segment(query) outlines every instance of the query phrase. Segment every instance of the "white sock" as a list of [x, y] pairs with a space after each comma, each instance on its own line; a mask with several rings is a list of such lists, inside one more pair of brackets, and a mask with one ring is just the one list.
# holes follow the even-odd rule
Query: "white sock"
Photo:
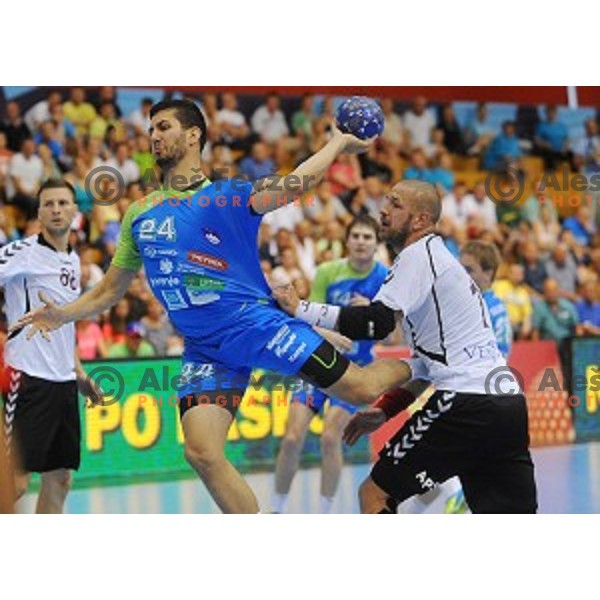
[[331, 514], [332, 509], [334, 500], [333, 498], [329, 498], [322, 496], [320, 498], [320, 514]]
[[279, 494], [275, 493], [273, 497], [272, 508], [273, 506], [273, 513], [279, 514], [283, 514], [287, 512], [287, 507], [289, 495], [287, 494]]

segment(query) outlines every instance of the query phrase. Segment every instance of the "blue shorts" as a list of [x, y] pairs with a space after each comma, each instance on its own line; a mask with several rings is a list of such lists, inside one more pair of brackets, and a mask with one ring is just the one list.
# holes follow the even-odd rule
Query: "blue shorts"
[[[259, 306], [247, 311], [253, 319], [250, 327], [247, 315], [233, 323], [227, 323], [223, 330], [201, 339], [186, 338], [179, 391], [180, 398], [194, 396], [210, 396], [220, 392], [228, 392], [227, 408], [234, 412], [229, 406], [247, 388], [251, 373], [255, 369], [261, 369], [277, 373], [285, 377], [298, 374], [311, 356], [324, 340], [311, 326], [269, 306]], [[182, 412], [191, 407], [181, 404]]]
[[321, 413], [328, 398], [330, 407], [339, 407], [352, 415], [356, 413], [361, 407], [349, 404], [339, 399], [327, 396], [324, 392], [307, 383], [303, 383], [301, 390], [292, 394], [290, 402], [293, 404], [303, 404], [316, 414]]

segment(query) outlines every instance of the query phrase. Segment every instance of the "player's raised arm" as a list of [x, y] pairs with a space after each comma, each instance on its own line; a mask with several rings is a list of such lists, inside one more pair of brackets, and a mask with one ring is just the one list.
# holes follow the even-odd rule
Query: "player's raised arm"
[[263, 215], [291, 204], [303, 195], [315, 187], [323, 178], [329, 168], [341, 153], [361, 153], [366, 151], [376, 138], [362, 140], [350, 134], [342, 133], [336, 126], [332, 124], [332, 139], [318, 152], [309, 158], [299, 166], [288, 176], [276, 178], [271, 177], [257, 183], [253, 203], [254, 210]]
[[11, 331], [30, 325], [31, 328], [26, 337], [32, 338], [38, 331], [43, 335], [50, 331], [56, 330], [67, 323], [93, 317], [105, 311], [118, 302], [125, 294], [137, 272], [135, 271], [111, 266], [102, 280], [91, 290], [72, 303], [64, 306], [58, 306], [47, 298], [44, 294], [40, 294], [40, 299], [44, 302], [45, 306], [26, 314], [11, 327]]

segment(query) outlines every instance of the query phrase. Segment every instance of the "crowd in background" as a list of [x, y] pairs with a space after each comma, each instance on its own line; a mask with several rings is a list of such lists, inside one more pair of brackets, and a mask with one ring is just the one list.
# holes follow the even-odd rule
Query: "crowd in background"
[[[257, 243], [264, 272], [271, 283], [292, 282], [301, 297], [308, 297], [317, 264], [344, 256], [346, 228], [355, 216], [369, 214], [377, 219], [391, 184], [404, 179], [421, 179], [437, 185], [443, 197], [443, 216], [438, 231], [456, 256], [462, 244], [471, 239], [486, 239], [498, 245], [504, 260], [493, 289], [507, 306], [515, 339], [553, 339], [560, 345], [574, 335], [600, 335], [600, 192], [587, 183], [573, 202], [570, 191], [545, 189], [543, 172], [563, 169], [586, 176], [589, 183], [600, 170], [600, 138], [597, 119], [587, 119], [583, 136], [573, 139], [554, 106], [545, 107], [545, 119], [536, 119], [529, 129], [510, 120], [492, 127], [486, 105], [479, 105], [468, 126], [460, 126], [452, 104], [432, 105], [420, 96], [401, 111], [391, 99], [380, 100], [387, 120], [383, 135], [364, 156], [341, 155], [302, 206], [290, 206], [265, 217]], [[107, 86], [93, 89], [75, 88], [68, 91], [49, 91], [45, 99], [28, 108], [9, 101], [0, 117], [0, 245], [38, 232], [35, 196], [42, 181], [63, 176], [75, 187], [79, 211], [70, 239], [82, 258], [82, 289], [90, 289], [102, 278], [116, 249], [122, 218], [131, 203], [144, 196], [160, 177], [154, 163], [148, 131], [152, 100], [147, 97], [133, 113], [122, 114], [114, 87]], [[208, 122], [208, 143], [203, 154], [204, 172], [215, 181], [242, 175], [252, 180], [275, 173], [283, 175], [326, 144], [335, 111], [335, 98], [327, 97], [317, 104], [311, 95], [285, 105], [275, 93], [264, 97], [259, 106], [244, 112], [235, 94], [205, 94], [197, 99]], [[103, 317], [77, 324], [78, 347], [82, 359], [181, 355], [182, 343], [159, 302], [153, 299], [142, 272], [138, 275], [125, 298]], [[98, 204], [85, 180], [92, 169], [105, 165], [119, 170], [127, 190], [112, 207]], [[485, 182], [488, 171], [502, 173], [511, 168], [524, 187], [525, 197], [517, 204], [492, 202]], [[391, 249], [381, 245], [377, 258], [388, 265], [394, 258]], [[499, 178], [499, 189], [510, 182]]]

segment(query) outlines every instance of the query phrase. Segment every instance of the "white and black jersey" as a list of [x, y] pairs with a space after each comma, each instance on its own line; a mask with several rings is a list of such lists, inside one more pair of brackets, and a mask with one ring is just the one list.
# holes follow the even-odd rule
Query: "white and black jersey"
[[[80, 296], [80, 262], [78, 256], [70, 247], [66, 253], [58, 251], [39, 234], [7, 245], [0, 249], [0, 284], [5, 290], [6, 313], [9, 328], [26, 313], [41, 306], [38, 292], [44, 292], [55, 304], [62, 305], [75, 301]], [[49, 333], [50, 343], [37, 334], [32, 340], [26, 340], [26, 329], [17, 330], [10, 334], [7, 340], [5, 354], [5, 363], [13, 369], [44, 380], [55, 382], [71, 381], [76, 379], [74, 368], [75, 336], [75, 326], [71, 323]]]
[[463, 393], [484, 394], [486, 379], [491, 371], [506, 364], [498, 348], [489, 313], [479, 288], [461, 265], [447, 249], [441, 237], [432, 234], [407, 247], [398, 256], [374, 302], [380, 302], [396, 312], [402, 311], [404, 332], [418, 360], [413, 362], [413, 376], [430, 380], [438, 390], [459, 391]]

